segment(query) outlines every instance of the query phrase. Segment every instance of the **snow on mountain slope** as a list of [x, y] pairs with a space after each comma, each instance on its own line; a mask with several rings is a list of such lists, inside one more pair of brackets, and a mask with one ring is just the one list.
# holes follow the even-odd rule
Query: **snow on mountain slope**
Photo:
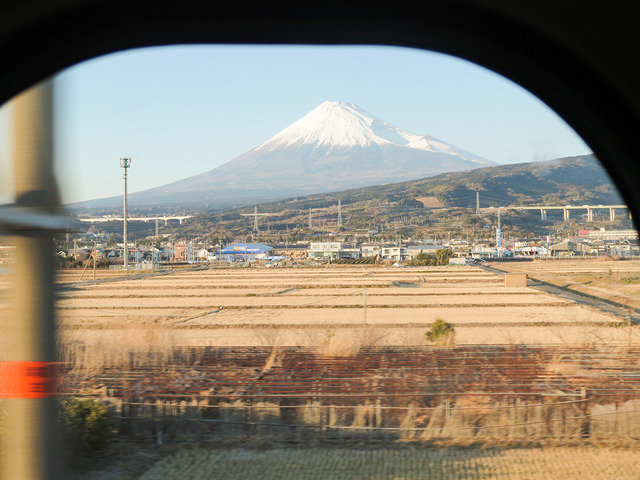
[[485, 166], [493, 163], [445, 143], [428, 135], [420, 136], [389, 124], [368, 113], [351, 103], [326, 101], [275, 136], [255, 149], [255, 151], [269, 151], [285, 146], [294, 146], [302, 144], [312, 144], [329, 148], [350, 147], [364, 147], [394, 145], [417, 149], [435, 153], [443, 153], [460, 157]]
[[344, 147], [380, 145], [392, 143], [398, 145], [407, 145], [410, 141], [418, 138], [418, 136], [393, 126], [365, 112], [352, 104], [326, 101], [262, 145], [257, 148], [268, 150], [283, 146], [291, 146], [305, 143], [331, 147]]
[[447, 172], [468, 170], [494, 164], [490, 161], [427, 135], [421, 136], [396, 127], [373, 116], [351, 103], [326, 101], [267, 141], [246, 153], [210, 171], [162, 186], [129, 195], [131, 204], [155, 204], [178, 203], [201, 204], [249, 203], [263, 199], [276, 199], [294, 195], [318, 193], [415, 179]]

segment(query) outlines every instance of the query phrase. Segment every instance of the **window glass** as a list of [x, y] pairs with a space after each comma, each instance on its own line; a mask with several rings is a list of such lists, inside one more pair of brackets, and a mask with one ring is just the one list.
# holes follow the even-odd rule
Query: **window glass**
[[[69, 69], [56, 77], [56, 171], [66, 212], [74, 226], [55, 235], [56, 301], [61, 363], [60, 387], [67, 467], [154, 478], [181, 478], [198, 473], [206, 478], [423, 478], [427, 470], [445, 478], [475, 472], [503, 472], [509, 479], [531, 470], [560, 478], [565, 466], [585, 478], [600, 478], [612, 469], [631, 476], [638, 455], [608, 447], [604, 457], [590, 445], [629, 443], [636, 413], [637, 314], [640, 271], [637, 234], [624, 201], [588, 147], [550, 108], [512, 82], [468, 62], [436, 53], [384, 47], [217, 47], [183, 46], [136, 50], [98, 58]], [[4, 203], [12, 202], [10, 108], [0, 110], [0, 186]], [[8, 292], [4, 273], [14, 267], [10, 237], [0, 237], [0, 288]]]

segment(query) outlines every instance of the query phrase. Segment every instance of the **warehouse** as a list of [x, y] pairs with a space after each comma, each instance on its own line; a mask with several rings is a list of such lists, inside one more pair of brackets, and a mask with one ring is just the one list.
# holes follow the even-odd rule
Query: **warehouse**
[[261, 243], [237, 243], [223, 248], [215, 253], [217, 254], [219, 260], [226, 262], [235, 262], [261, 260], [269, 256], [272, 249], [272, 247]]

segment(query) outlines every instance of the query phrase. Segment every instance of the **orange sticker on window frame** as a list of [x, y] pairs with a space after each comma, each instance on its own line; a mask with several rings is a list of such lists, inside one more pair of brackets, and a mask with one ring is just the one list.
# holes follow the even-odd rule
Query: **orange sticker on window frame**
[[0, 362], [0, 398], [13, 399], [28, 399], [49, 398], [57, 396], [57, 389], [56, 362], [17, 361]]

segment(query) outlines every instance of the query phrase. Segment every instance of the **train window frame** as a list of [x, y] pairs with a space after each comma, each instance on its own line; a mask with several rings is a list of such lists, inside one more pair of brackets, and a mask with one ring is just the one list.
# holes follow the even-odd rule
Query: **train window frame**
[[[4, 103], [19, 93], [65, 68], [97, 56], [133, 48], [174, 44], [348, 44], [404, 46], [446, 53], [471, 61], [503, 75], [537, 96], [570, 125], [592, 149], [610, 175], [635, 217], [640, 213], [640, 189], [636, 188], [640, 172], [635, 143], [640, 126], [640, 92], [631, 66], [633, 55], [640, 47], [640, 35], [631, 28], [635, 16], [625, 9], [602, 9], [599, 1], [582, 2], [578, 11], [574, 6], [555, 3], [530, 5], [524, 0], [517, 2], [491, 2], [487, 0], [433, 0], [416, 11], [414, 2], [401, 1], [390, 4], [353, 1], [318, 5], [287, 1], [255, 7], [212, 4], [203, 0], [187, 0], [181, 3], [140, 0], [136, 2], [110, 1], [59, 0], [55, 2], [31, 0], [23, 2], [9, 2], [0, 8], [0, 60], [4, 67], [0, 75], [0, 103]], [[51, 191], [32, 204], [23, 198], [23, 206], [2, 208], [0, 223], [22, 238], [38, 237], [48, 245], [47, 234], [57, 229], [59, 220], [41, 198], [51, 198]], [[588, 35], [588, 28], [596, 25], [600, 28], [599, 43]], [[55, 478], [55, 469], [40, 468], [38, 476]], [[51, 297], [51, 279], [51, 275], [39, 286]], [[42, 466], [56, 461], [50, 454]]]

